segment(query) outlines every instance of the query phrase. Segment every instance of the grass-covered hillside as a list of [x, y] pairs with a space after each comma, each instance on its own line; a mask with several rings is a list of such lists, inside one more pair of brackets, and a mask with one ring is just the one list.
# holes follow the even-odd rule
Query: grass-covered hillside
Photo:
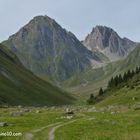
[[69, 95], [65, 92], [62, 91], [56, 87], [53, 86], [49, 83], [45, 82], [37, 77], [32, 73], [24, 68], [18, 60], [16, 56], [5, 47], [0, 44], [0, 104], [17, 105], [25, 105], [27, 106], [32, 105], [36, 106], [43, 105], [57, 105], [70, 104], [73, 102], [74, 98]]
[[[128, 71], [128, 72], [124, 74], [123, 78], [118, 78], [121, 76], [116, 76], [113, 80], [111, 79], [108, 85], [108, 87], [104, 92], [102, 95], [97, 97], [98, 100], [103, 100], [98, 103], [99, 106], [116, 105], [126, 105], [132, 107], [130, 106], [135, 106], [135, 105], [140, 108], [140, 68], [136, 73]], [[129, 75], [131, 76], [128, 76]]]

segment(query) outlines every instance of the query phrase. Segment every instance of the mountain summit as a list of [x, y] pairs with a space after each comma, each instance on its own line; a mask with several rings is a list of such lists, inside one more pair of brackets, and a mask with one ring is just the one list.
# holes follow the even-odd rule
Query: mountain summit
[[84, 45], [90, 50], [94, 51], [96, 50], [101, 52], [107, 56], [111, 61], [114, 61], [122, 58], [126, 56], [130, 51], [134, 49], [137, 43], [134, 42], [126, 38], [122, 38], [111, 28], [104, 26], [95, 26], [97, 27], [93, 28], [92, 32], [87, 36], [83, 42]]
[[100, 55], [101, 54], [96, 54], [90, 51], [85, 47], [83, 45], [75, 36], [75, 35], [62, 28], [56, 21], [47, 16], [38, 16], [34, 18], [29, 22], [29, 23], [22, 28], [15, 34], [9, 37], [9, 39], [2, 43], [7, 46], [12, 49], [12, 50], [18, 57], [24, 66], [36, 74], [44, 78], [48, 78], [60, 80], [65, 80], [69, 78], [73, 75], [79, 72], [83, 71], [88, 68], [91, 67], [91, 62], [93, 60], [97, 62], [101, 62]]

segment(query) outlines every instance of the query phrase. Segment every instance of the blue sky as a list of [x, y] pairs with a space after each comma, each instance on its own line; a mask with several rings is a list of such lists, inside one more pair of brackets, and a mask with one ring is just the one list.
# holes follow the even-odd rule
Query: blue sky
[[41, 15], [47, 15], [51, 17], [57, 21], [61, 26], [74, 33], [80, 40], [84, 39], [87, 34], [91, 32], [92, 28], [97, 25], [103, 25], [108, 26], [116, 30], [121, 37], [127, 37], [135, 41], [140, 41], [140, 16], [139, 12], [140, 0], [0, 0], [0, 42], [8, 38], [8, 36], [16, 32], [23, 26], [31, 20], [34, 16]]

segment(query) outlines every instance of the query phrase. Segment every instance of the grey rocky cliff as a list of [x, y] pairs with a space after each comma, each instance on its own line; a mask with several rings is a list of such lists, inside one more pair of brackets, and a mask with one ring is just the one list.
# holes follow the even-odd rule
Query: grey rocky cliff
[[54, 20], [47, 16], [38, 16], [33, 19], [26, 25], [22, 28], [15, 34], [9, 37], [9, 39], [2, 44], [4, 44], [10, 48], [18, 57], [24, 66], [36, 74], [42, 77], [47, 78], [55, 79], [56, 80], [61, 81], [65, 80], [78, 73], [85, 70], [90, 67], [91, 67], [91, 60], [98, 62], [102, 61], [101, 60], [100, 58], [97, 54], [90, 51], [85, 47], [83, 45], [75, 36], [75, 35], [70, 32], [69, 32], [64, 29]]
[[112, 61], [113, 61], [124, 58], [126, 56], [134, 49], [137, 44], [137, 43], [134, 42], [126, 38], [122, 38], [112, 29], [108, 27], [104, 26], [95, 26], [97, 27], [93, 28], [92, 32], [87, 36], [83, 42], [84, 45], [89, 49], [93, 51], [97, 50], [101, 52], [107, 56]]

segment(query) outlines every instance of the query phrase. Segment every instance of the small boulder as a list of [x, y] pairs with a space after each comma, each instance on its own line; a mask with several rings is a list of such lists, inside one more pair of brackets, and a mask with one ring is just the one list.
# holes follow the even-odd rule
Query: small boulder
[[74, 116], [68, 116], [65, 118], [70, 119], [74, 118], [72, 117]]
[[41, 110], [36, 110], [36, 113], [41, 113]]
[[27, 112], [31, 112], [31, 110], [29, 109], [25, 109], [22, 111]]
[[9, 125], [5, 122], [0, 122], [0, 127], [5, 127]]
[[18, 105], [18, 108], [21, 109], [23, 107], [20, 105]]
[[132, 100], [135, 101], [136, 101], [137, 98], [136, 97], [132, 97]]
[[13, 112], [9, 114], [13, 117], [19, 117], [23, 115], [22, 112]]
[[140, 106], [136, 106], [135, 105], [134, 110], [140, 110]]
[[88, 112], [97, 112], [96, 108], [94, 107], [89, 109], [88, 108]]
[[69, 115], [73, 115], [74, 113], [72, 110], [67, 108], [66, 111], [65, 115], [66, 114]]
[[111, 112], [112, 115], [115, 115], [117, 113], [115, 112]]

